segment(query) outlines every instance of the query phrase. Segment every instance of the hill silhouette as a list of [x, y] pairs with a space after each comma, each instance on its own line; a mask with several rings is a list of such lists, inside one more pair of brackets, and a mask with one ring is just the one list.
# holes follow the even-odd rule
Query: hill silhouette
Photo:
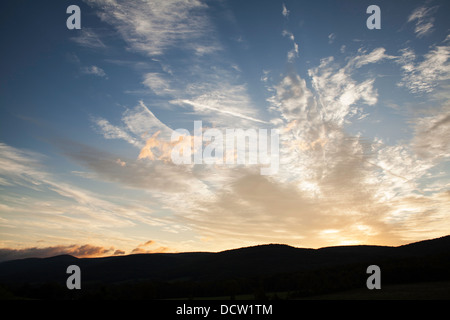
[[[412, 283], [427, 281], [450, 281], [450, 236], [395, 247], [379, 246], [341, 246], [316, 249], [306, 249], [277, 244], [272, 244], [241, 248], [214, 253], [206, 252], [136, 254], [98, 258], [78, 258], [68, 255], [64, 255], [47, 258], [32, 258], [0, 262], [0, 285], [2, 290], [19, 297], [64, 299], [69, 298], [91, 299], [106, 298], [149, 299], [206, 296], [234, 295], [244, 293], [254, 294], [256, 298], [263, 298], [267, 292], [288, 291], [294, 296], [298, 297], [364, 287], [367, 279], [366, 267], [373, 264], [381, 267], [383, 284]], [[81, 268], [82, 290], [70, 290], [66, 289], [67, 267], [74, 264]]]

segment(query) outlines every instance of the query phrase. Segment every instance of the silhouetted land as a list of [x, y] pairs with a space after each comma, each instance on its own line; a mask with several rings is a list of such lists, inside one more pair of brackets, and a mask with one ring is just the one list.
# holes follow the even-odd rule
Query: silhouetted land
[[[86, 258], [80, 259], [67, 255], [44, 258], [32, 258], [0, 262], [0, 298], [7, 299], [17, 298], [38, 299], [163, 299], [209, 297], [224, 297], [233, 298], [242, 295], [257, 299], [295, 299], [321, 296], [350, 298], [357, 296], [364, 298], [382, 297], [383, 288], [413, 288], [409, 290], [428, 290], [427, 298], [450, 298], [442, 292], [450, 292], [450, 236], [397, 247], [375, 246], [344, 246], [315, 249], [305, 249], [275, 244], [243, 248], [215, 253], [201, 252], [181, 253], [141, 254], [100, 258]], [[373, 264], [380, 266], [382, 288], [379, 293], [368, 295], [371, 290], [366, 289], [367, 267]], [[67, 267], [74, 264], [81, 268], [81, 290], [70, 290], [66, 289]], [[396, 299], [394, 289], [387, 298]]]

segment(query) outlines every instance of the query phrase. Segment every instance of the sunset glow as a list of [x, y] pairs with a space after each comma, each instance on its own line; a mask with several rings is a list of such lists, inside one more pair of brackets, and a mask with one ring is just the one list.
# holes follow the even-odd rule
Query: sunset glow
[[[0, 22], [2, 38], [0, 100], [0, 261], [17, 257], [48, 256], [63, 253], [86, 257], [158, 252], [215, 251], [276, 242], [306, 248], [365, 244], [394, 246], [450, 234], [450, 31], [449, 1], [377, 1], [381, 11], [381, 30], [366, 27], [368, 1], [227, 1], [179, 0], [149, 1], [87, 0], [83, 1], [28, 1], [25, 9], [20, 2], [2, 1]], [[261, 145], [251, 140], [245, 145], [256, 162], [238, 163], [237, 152], [216, 163], [213, 156], [222, 156], [215, 143], [225, 143], [226, 129], [267, 130], [269, 147], [271, 129], [279, 133], [279, 149], [263, 164], [258, 157]], [[194, 130], [195, 121], [202, 121], [203, 132], [213, 129], [225, 140], [211, 139], [201, 146], [216, 147], [210, 162], [174, 164], [172, 152], [174, 147], [197, 154]], [[73, 3], [81, 8], [81, 29], [68, 30], [66, 8]], [[270, 160], [279, 166], [269, 174], [260, 174]], [[182, 127], [190, 135], [173, 140], [173, 133]]]

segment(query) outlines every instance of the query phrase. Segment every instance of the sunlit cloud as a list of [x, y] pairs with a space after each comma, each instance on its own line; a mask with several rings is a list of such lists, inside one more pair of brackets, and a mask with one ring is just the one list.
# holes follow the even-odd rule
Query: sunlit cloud
[[[282, 134], [281, 140], [283, 165], [279, 175], [269, 178], [258, 176], [250, 167], [238, 171], [214, 169], [214, 178], [207, 175], [197, 176], [211, 191], [208, 196], [184, 197], [180, 207], [170, 197], [166, 205], [174, 212], [176, 219], [205, 237], [220, 242], [222, 237], [238, 239], [240, 244], [245, 243], [252, 244], [276, 239], [282, 242], [293, 238], [298, 243], [307, 238], [310, 243], [360, 243], [361, 239], [374, 242], [396, 241], [403, 238], [398, 225], [399, 221], [394, 219], [398, 211], [392, 204], [401, 202], [403, 197], [418, 190], [418, 181], [434, 166], [431, 162], [418, 158], [412, 149], [404, 145], [388, 146], [377, 140], [371, 141], [347, 134], [345, 127], [351, 118], [361, 113], [360, 105], [374, 106], [378, 101], [378, 93], [375, 87], [375, 78], [371, 77], [356, 80], [355, 74], [364, 66], [390, 61], [394, 64], [405, 59], [405, 54], [400, 57], [387, 54], [386, 49], [381, 47], [370, 51], [361, 49], [342, 66], [331, 57], [322, 59], [320, 65], [309, 69], [312, 88], [296, 73], [288, 74], [272, 87], [273, 96], [268, 99], [270, 111], [279, 116], [270, 122], [278, 124]], [[192, 106], [196, 114], [203, 117], [213, 110], [215, 115], [225, 113], [238, 118], [264, 123], [232, 109], [237, 102], [227, 91], [238, 87], [225, 87], [225, 93], [216, 94], [208, 91], [194, 99], [172, 100], [173, 104], [186, 104]], [[155, 147], [159, 148], [167, 158], [171, 145], [160, 140], [157, 133], [147, 140], [147, 144], [139, 156], [153, 161], [159, 158], [149, 152]], [[424, 131], [418, 123], [416, 145]], [[282, 35], [295, 40], [291, 33], [284, 31]], [[445, 124], [445, 115], [434, 122]], [[212, 180], [218, 188], [211, 189]], [[430, 217], [430, 226], [434, 224], [434, 219]], [[252, 221], [259, 222], [249, 228]]]
[[[205, 102], [209, 104], [203, 104], [188, 100], [175, 100], [171, 103], [178, 104], [184, 104], [191, 105], [199, 113], [207, 113], [216, 112], [231, 116], [235, 118], [235, 117], [254, 122], [267, 123], [267, 121], [260, 120], [236, 111], [229, 110], [229, 108], [222, 108], [220, 101], [216, 101], [206, 97], [202, 97], [197, 100], [206, 100]], [[230, 101], [225, 102], [231, 105]], [[217, 106], [217, 107], [210, 106], [212, 105]]]
[[107, 248], [86, 244], [84, 245], [77, 245], [45, 247], [40, 248], [38, 247], [34, 247], [19, 249], [0, 248], [0, 261], [10, 260], [14, 259], [35, 258], [43, 258], [55, 256], [60, 255], [70, 255], [74, 256], [78, 258], [87, 258], [98, 257], [108, 255], [112, 255], [114, 248]]
[[[275, 5], [274, 19], [263, 34], [252, 37], [258, 24], [266, 23], [253, 9], [235, 16], [228, 4], [193, 0], [145, 1], [87, 0], [94, 21], [108, 30], [85, 27], [69, 42], [80, 51], [64, 55], [76, 69], [76, 81], [99, 77], [80, 105], [90, 107], [82, 130], [93, 130], [72, 136], [51, 134], [52, 152], [31, 152], [23, 147], [35, 144], [36, 140], [0, 143], [0, 223], [4, 256], [16, 257], [72, 254], [79, 257], [201, 250], [221, 250], [264, 243], [285, 243], [296, 246], [315, 247], [343, 244], [382, 244], [395, 245], [448, 233], [450, 112], [449, 107], [450, 37], [418, 47], [417, 41], [432, 41], [436, 25], [435, 8], [421, 7], [403, 13], [402, 23], [415, 28], [410, 40], [392, 46], [389, 39], [381, 44], [358, 35], [347, 36], [341, 29], [322, 30], [314, 43], [308, 40], [309, 31], [293, 18], [298, 13], [294, 4]], [[203, 121], [202, 134], [211, 129], [279, 130], [279, 171], [269, 176], [260, 175], [262, 165], [236, 164], [237, 152], [224, 156], [221, 163], [174, 163], [173, 150], [192, 155], [201, 149], [193, 143], [200, 134], [193, 132], [194, 121]], [[59, 128], [73, 125], [65, 117], [44, 113]], [[201, 147], [214, 146], [212, 139], [201, 143]], [[105, 47], [113, 49], [99, 59], [91, 54], [105, 54]], [[256, 143], [250, 139], [244, 146], [250, 150]], [[217, 24], [215, 20], [219, 8], [224, 10]], [[173, 137], [179, 128], [186, 134]], [[114, 89], [105, 89], [104, 84], [110, 82]]]
[[419, 156], [435, 160], [448, 159], [450, 156], [450, 105], [447, 105], [431, 115], [422, 117], [415, 120], [415, 135], [412, 143], [415, 151]]
[[[2, 216], [1, 225], [4, 230], [11, 230], [4, 233], [3, 246], [10, 244], [14, 240], [20, 240], [29, 243], [41, 238], [47, 238], [49, 233], [61, 242], [75, 242], [80, 235], [92, 236], [96, 234], [103, 234], [103, 240], [106, 246], [109, 239], [115, 239], [121, 243], [126, 243], [128, 239], [119, 232], [111, 231], [116, 228], [128, 228], [138, 224], [152, 226], [166, 226], [174, 223], [159, 217], [155, 216], [149, 207], [150, 199], [146, 199], [146, 204], [140, 204], [136, 200], [117, 197], [112, 199], [106, 195], [100, 195], [92, 191], [88, 191], [75, 185], [60, 181], [52, 174], [46, 171], [44, 165], [39, 161], [43, 158], [40, 154], [24, 151], [2, 144], [0, 162], [9, 170], [0, 172], [5, 182], [2, 186], [6, 185], [10, 188], [20, 188], [24, 193], [20, 196], [11, 191], [1, 193], [0, 199], [1, 203], [0, 209]], [[119, 168], [133, 172], [133, 167], [123, 166], [116, 162], [117, 157], [112, 156], [106, 160], [104, 154], [91, 149], [88, 155], [92, 165], [97, 162], [98, 168], [102, 167], [106, 171], [96, 170], [91, 170], [96, 173], [89, 178], [102, 178], [101, 174], [116, 182], [123, 178], [123, 184], [138, 188], [144, 184], [148, 186], [154, 186], [151, 181], [142, 176], [142, 172], [136, 172], [134, 178], [122, 172], [108, 177], [107, 173]], [[22, 234], [14, 234], [14, 230], [28, 230], [38, 228], [37, 232]], [[141, 182], [132, 180], [140, 176]], [[176, 182], [173, 187], [181, 188]], [[66, 148], [76, 150], [68, 147], [69, 143], [65, 143]], [[80, 162], [82, 156], [78, 154]]]
[[156, 247], [157, 244], [153, 240], [149, 240], [149, 241], [139, 245], [131, 251], [131, 254], [145, 254], [158, 253], [162, 253], [173, 252], [173, 249], [163, 246]]
[[398, 84], [399, 86], [404, 87], [413, 93], [429, 93], [435, 90], [437, 86], [450, 79], [450, 46], [447, 41], [443, 41], [442, 45], [434, 46], [423, 56], [423, 60], [421, 62], [417, 62], [418, 58], [412, 49], [408, 48], [403, 49], [401, 57], [399, 61], [404, 72], [403, 78]]

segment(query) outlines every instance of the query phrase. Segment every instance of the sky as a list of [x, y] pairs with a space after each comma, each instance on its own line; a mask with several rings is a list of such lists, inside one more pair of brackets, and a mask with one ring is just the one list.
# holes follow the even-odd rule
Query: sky
[[[450, 234], [450, 29], [448, 1], [317, 1], [157, 0], [128, 1], [108, 0], [34, 1], [1, 1], [0, 15], [0, 260], [61, 254], [88, 257], [160, 252], [217, 251], [275, 242], [306, 248], [363, 244], [395, 246]], [[278, 152], [270, 146], [278, 166], [268, 174], [261, 174], [267, 163], [249, 163], [255, 141], [248, 139], [246, 163], [220, 161], [217, 136], [194, 147], [189, 143], [207, 132], [226, 133], [228, 129], [276, 133]], [[178, 151], [197, 151], [210, 146], [212, 162], [175, 163], [171, 153], [180, 142], [188, 143]], [[366, 23], [372, 13], [365, 12], [372, 3], [380, 7], [380, 29], [369, 29]], [[66, 23], [73, 13], [65, 11], [71, 4], [80, 7], [80, 29], [69, 29]], [[180, 129], [188, 133], [175, 142], [172, 135]], [[201, 121], [200, 135], [193, 129]]]

